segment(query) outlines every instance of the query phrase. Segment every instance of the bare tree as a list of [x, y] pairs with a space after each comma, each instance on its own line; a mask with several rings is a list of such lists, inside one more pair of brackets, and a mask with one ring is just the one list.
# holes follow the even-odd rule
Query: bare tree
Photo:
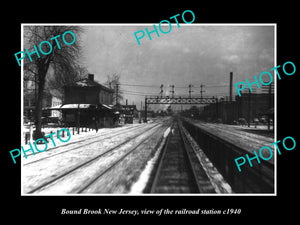
[[108, 75], [107, 78], [106, 85], [110, 88], [115, 90], [115, 93], [113, 97], [113, 102], [115, 102], [115, 105], [119, 105], [119, 101], [122, 100], [123, 100], [123, 93], [121, 89], [120, 88], [120, 75], [113, 73], [112, 75]]
[[63, 73], [61, 73], [61, 70], [57, 70], [59, 71], [55, 73], [51, 73], [49, 77], [48, 75], [46, 82], [46, 87], [44, 87], [48, 90], [55, 90], [59, 93], [62, 98], [63, 96], [63, 87], [66, 85], [72, 84], [85, 78], [86, 74], [88, 74], [88, 73], [87, 69], [79, 65], [75, 65], [74, 68], [70, 68], [70, 71], [66, 71]]
[[[25, 49], [28, 49], [31, 53], [31, 60], [26, 56], [24, 60], [24, 80], [27, 79], [34, 80], [38, 88], [37, 95], [37, 100], [35, 108], [36, 138], [42, 137], [41, 133], [42, 119], [42, 103], [44, 95], [44, 90], [46, 81], [46, 77], [50, 68], [53, 68], [55, 76], [67, 79], [68, 75], [72, 74], [76, 70], [76, 66], [80, 63], [78, 61], [80, 53], [80, 48], [78, 42], [79, 36], [82, 31], [81, 27], [75, 26], [24, 26], [24, 43]], [[73, 44], [69, 45], [65, 44], [62, 40], [62, 36], [66, 31], [70, 31], [75, 34], [76, 40]], [[34, 46], [38, 49], [42, 41], [48, 41], [52, 46], [45, 44], [41, 47], [43, 52], [48, 54], [41, 54], [34, 53]], [[74, 37], [69, 32], [64, 36], [66, 43], [71, 43]], [[59, 36], [55, 39], [50, 39], [57, 36]]]

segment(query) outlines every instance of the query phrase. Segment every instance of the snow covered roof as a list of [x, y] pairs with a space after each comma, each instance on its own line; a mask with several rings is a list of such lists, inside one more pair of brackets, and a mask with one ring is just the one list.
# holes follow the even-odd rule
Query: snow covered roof
[[71, 109], [84, 108], [88, 108], [92, 105], [90, 104], [64, 104], [66, 105], [62, 105], [61, 108], [62, 109]]
[[101, 105], [105, 107], [106, 107], [106, 108], [111, 110], [112, 108], [104, 104]]
[[106, 109], [112, 110], [112, 108], [104, 104], [97, 105], [95, 104], [62, 104], [64, 105], [59, 105], [47, 108], [47, 109], [51, 110], [55, 110], [70, 109], [86, 109], [94, 107], [95, 108], [99, 108], [99, 105], [101, 108], [101, 106]]
[[78, 109], [78, 108], [82, 109], [86, 108], [85, 109], [90, 107], [93, 104], [65, 104], [63, 105], [59, 105], [48, 108], [48, 109], [52, 110], [67, 109]]

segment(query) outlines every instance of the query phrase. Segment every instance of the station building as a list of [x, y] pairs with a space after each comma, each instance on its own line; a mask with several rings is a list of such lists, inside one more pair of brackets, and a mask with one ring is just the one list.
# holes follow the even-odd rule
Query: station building
[[69, 85], [64, 85], [64, 99], [63, 103], [60, 107], [52, 108], [53, 110], [58, 109], [62, 111], [62, 119], [65, 126], [88, 127], [111, 127], [118, 121], [117, 116], [114, 112], [112, 107], [114, 90], [104, 86], [95, 81], [93, 74], [88, 74], [88, 77], [79, 81], [73, 83]]

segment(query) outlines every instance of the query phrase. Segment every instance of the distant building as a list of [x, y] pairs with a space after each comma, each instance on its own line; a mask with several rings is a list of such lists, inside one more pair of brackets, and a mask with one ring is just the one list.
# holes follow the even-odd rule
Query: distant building
[[[58, 97], [54, 96], [52, 96], [51, 104], [51, 108], [54, 107], [56, 107], [62, 105], [62, 99]], [[51, 113], [51, 117], [56, 117], [60, 119], [61, 119], [62, 115], [61, 111], [57, 110], [52, 110], [50, 111]]]
[[[23, 112], [24, 122], [34, 121], [35, 119], [35, 109], [37, 97], [37, 92], [34, 87], [34, 82], [30, 81], [28, 81], [24, 83], [23, 99]], [[42, 103], [43, 112], [42, 113], [42, 117], [43, 119], [48, 118], [50, 117], [59, 119], [61, 116], [61, 112], [56, 110], [48, 110], [49, 108], [63, 104], [62, 103], [62, 99], [53, 91], [45, 90], [43, 94], [44, 95]]]
[[[132, 124], [133, 122], [133, 118], [138, 116], [138, 112], [136, 106], [137, 105], [129, 105], [125, 104], [127, 105], [120, 105], [120, 109], [119, 109], [122, 116], [123, 118], [124, 116], [124, 123], [128, 123]], [[126, 102], [127, 104], [127, 101]]]
[[243, 97], [236, 96], [236, 101], [237, 113], [238, 117], [242, 117], [247, 119], [250, 114], [250, 120], [252, 120], [255, 118], [261, 117], [266, 115], [270, 109], [274, 107], [274, 95], [273, 93], [270, 95], [266, 93], [245, 93], [241, 96]]
[[241, 97], [237, 95], [235, 97], [235, 101], [225, 101], [226, 98], [218, 99], [217, 103], [205, 105], [200, 115], [201, 118], [214, 121], [219, 120], [225, 123], [229, 123], [230, 125], [233, 121], [237, 121], [241, 118], [245, 118], [248, 122], [248, 120], [252, 121], [256, 118], [266, 117], [268, 116], [273, 117], [272, 110], [274, 107], [274, 93], [269, 94], [267, 93], [243, 93]]
[[121, 113], [128, 115], [133, 115], [137, 113], [137, 110], [136, 105], [121, 105], [121, 111], [122, 111]]

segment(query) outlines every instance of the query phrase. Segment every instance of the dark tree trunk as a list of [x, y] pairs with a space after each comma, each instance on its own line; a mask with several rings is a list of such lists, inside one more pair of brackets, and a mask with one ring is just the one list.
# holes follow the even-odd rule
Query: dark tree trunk
[[46, 76], [49, 66], [49, 59], [47, 63], [41, 63], [41, 65], [38, 70], [38, 96], [37, 101], [35, 107], [35, 122], [36, 126], [35, 135], [34, 139], [43, 138], [42, 131], [41, 133], [42, 123], [42, 111], [44, 94], [45, 80]]

